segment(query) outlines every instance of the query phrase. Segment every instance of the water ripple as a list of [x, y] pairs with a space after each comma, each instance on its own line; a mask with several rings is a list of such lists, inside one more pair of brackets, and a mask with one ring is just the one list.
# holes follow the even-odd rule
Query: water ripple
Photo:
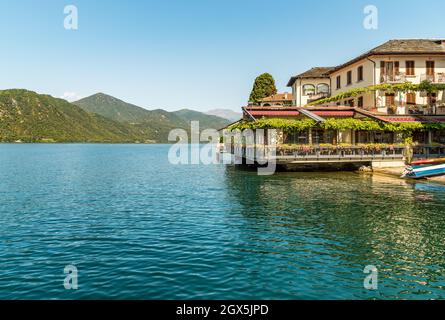
[[[221, 166], [172, 166], [167, 161], [168, 146], [92, 145], [0, 145], [0, 299], [309, 299], [443, 299], [445, 286], [443, 253], [445, 249], [445, 187], [428, 183], [412, 184], [394, 178], [346, 173], [315, 174], [283, 173], [268, 177]], [[379, 270], [379, 291], [368, 291], [363, 288], [364, 266], [374, 264]], [[79, 289], [75, 291], [64, 290], [64, 269], [67, 264], [74, 264], [79, 270]]]

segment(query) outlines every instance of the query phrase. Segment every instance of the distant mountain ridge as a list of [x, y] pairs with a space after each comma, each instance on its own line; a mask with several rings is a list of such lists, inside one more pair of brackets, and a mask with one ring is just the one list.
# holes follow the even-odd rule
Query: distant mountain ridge
[[180, 128], [190, 131], [190, 121], [200, 121], [200, 129], [209, 129], [207, 128], [219, 129], [229, 124], [229, 120], [220, 117], [186, 109], [173, 112], [169, 112], [161, 109], [152, 110], [148, 110], [126, 102], [111, 96], [101, 93], [99, 93], [72, 103], [78, 106], [89, 112], [95, 113], [107, 118], [121, 123], [130, 124], [141, 129], [150, 131], [152, 138], [159, 142], [167, 142], [168, 133], [173, 129]]
[[190, 121], [195, 120], [200, 121], [201, 129], [210, 128], [218, 129], [228, 124], [228, 120], [189, 110], [183, 110], [176, 112], [168, 112], [164, 110], [147, 110], [101, 93], [74, 103], [70, 103], [65, 100], [23, 89], [0, 90], [0, 142], [94, 142], [117, 143], [167, 143], [170, 130], [178, 128], [190, 131]]
[[79, 100], [72, 103], [89, 112], [99, 114], [107, 118], [120, 122], [138, 122], [142, 118], [150, 116], [150, 111], [140, 107], [125, 102], [121, 100], [103, 93], [98, 93]]
[[229, 109], [214, 109], [207, 112], [205, 114], [217, 116], [222, 118], [227, 119], [231, 122], [234, 122], [242, 118], [242, 113], [240, 112], [236, 112]]
[[199, 121], [200, 129], [206, 129], [211, 128], [216, 129], [220, 129], [228, 125], [230, 122], [229, 120], [221, 117], [215, 116], [192, 110], [187, 109], [183, 109], [178, 111], [172, 112], [176, 115], [185, 121], [189, 124], [192, 121]]

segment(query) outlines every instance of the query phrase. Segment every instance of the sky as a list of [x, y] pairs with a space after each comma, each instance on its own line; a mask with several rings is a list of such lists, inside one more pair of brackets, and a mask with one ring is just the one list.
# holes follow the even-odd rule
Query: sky
[[[346, 61], [390, 39], [399, 38], [445, 38], [445, 2], [441, 0], [427, 0], [422, 2], [410, 0], [320, 0], [316, 1], [284, 0], [94, 0], [0, 0], [0, 89], [23, 88], [72, 100], [102, 92], [148, 109], [162, 108], [170, 111], [188, 108], [201, 111], [222, 108], [238, 111], [247, 102], [255, 77], [264, 72], [270, 72], [274, 77], [279, 91], [292, 91], [286, 85], [290, 77], [315, 66], [334, 66]], [[78, 9], [78, 30], [67, 30], [64, 26], [65, 16], [64, 7], [72, 4]], [[378, 29], [367, 29], [362, 25], [366, 15], [363, 8], [373, 4], [378, 10]]]

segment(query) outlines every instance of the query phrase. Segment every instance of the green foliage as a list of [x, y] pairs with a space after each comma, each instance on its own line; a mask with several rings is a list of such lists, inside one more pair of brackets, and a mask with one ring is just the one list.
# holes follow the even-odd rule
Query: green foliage
[[338, 119], [334, 118], [330, 118], [325, 121], [319, 124], [319, 127], [328, 130], [347, 130], [349, 129], [367, 131], [382, 130], [381, 124], [375, 121], [369, 120], [361, 120], [352, 118]]
[[206, 129], [220, 129], [226, 126], [231, 123], [228, 119], [222, 118], [218, 116], [206, 114], [201, 112], [196, 111], [187, 109], [183, 109], [172, 113], [185, 121], [187, 125], [187, 129], [190, 129], [190, 121], [199, 121], [199, 125], [201, 130]]
[[372, 120], [365, 120], [350, 118], [341, 119], [335, 118], [328, 118], [325, 122], [317, 123], [313, 120], [309, 119], [296, 120], [290, 119], [275, 118], [265, 119], [264, 118], [256, 121], [243, 121], [230, 127], [231, 130], [238, 129], [242, 130], [249, 129], [265, 129], [272, 128], [281, 129], [286, 132], [299, 131], [303, 131], [312, 128], [316, 128], [328, 130], [348, 130], [350, 129], [360, 131], [385, 131], [402, 133], [407, 137], [415, 131], [438, 130], [445, 130], [445, 123], [429, 123], [423, 124], [419, 122], [401, 122], [389, 123], [379, 122]]
[[145, 142], [150, 139], [137, 129], [110, 120], [95, 114], [88, 113], [80, 108], [61, 99], [57, 99], [47, 95], [42, 95], [26, 90], [5, 90], [0, 92], [0, 142], [13, 142], [19, 140], [23, 142], [138, 142]]
[[148, 110], [128, 103], [108, 95], [101, 93], [73, 102], [88, 112], [94, 113], [129, 126], [140, 131], [152, 140], [159, 142], [168, 142], [168, 135], [171, 130], [177, 128], [186, 130], [188, 133], [190, 130], [190, 121], [200, 121], [200, 129], [219, 129], [229, 124], [231, 122], [219, 117], [185, 109], [174, 112], [168, 112], [162, 109], [152, 110]]
[[277, 93], [276, 84], [275, 86], [275, 81], [272, 75], [268, 73], [263, 73], [255, 79], [255, 80], [252, 91], [250, 95], [249, 102], [253, 103], [258, 104], [261, 99], [268, 97]]
[[445, 123], [425, 123], [427, 124], [423, 124], [424, 130], [445, 130]]
[[109, 119], [120, 122], [139, 123], [144, 119], [151, 119], [152, 117], [151, 111], [128, 103], [108, 95], [102, 93], [98, 93], [75, 102], [73, 103], [88, 112], [98, 114]]
[[439, 91], [445, 90], [445, 84], [434, 84], [428, 81], [424, 81], [419, 84], [414, 84], [410, 82], [407, 82], [399, 84], [380, 84], [363, 88], [357, 88], [347, 91], [343, 92], [339, 94], [328, 98], [317, 100], [309, 105], [318, 105], [325, 104], [359, 96], [370, 92], [383, 91], [387, 93], [410, 92], [418, 92], [435, 93]]
[[239, 130], [252, 129], [263, 129], [278, 128], [288, 132], [297, 131], [303, 131], [313, 127], [317, 124], [315, 121], [311, 119], [294, 120], [290, 119], [274, 118], [265, 119], [261, 119], [253, 122], [246, 121], [242, 121], [228, 128], [232, 130], [239, 129]]

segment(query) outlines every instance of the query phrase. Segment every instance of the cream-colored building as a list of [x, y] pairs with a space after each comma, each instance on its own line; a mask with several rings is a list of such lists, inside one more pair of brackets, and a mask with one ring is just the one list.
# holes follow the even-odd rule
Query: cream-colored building
[[290, 79], [288, 83], [288, 87], [292, 87], [293, 103], [295, 106], [300, 107], [304, 106], [311, 102], [319, 99], [324, 98], [329, 96], [331, 91], [331, 86], [329, 72], [334, 68], [328, 67], [315, 67]]
[[[292, 87], [295, 105], [302, 106], [322, 97], [318, 95], [317, 89], [314, 95], [309, 94], [305, 89], [308, 84], [316, 87], [319, 83], [324, 82], [328, 83], [330, 88], [329, 96], [334, 96], [353, 89], [367, 87], [374, 85], [388, 83], [399, 83], [410, 82], [418, 84], [425, 80], [435, 83], [445, 84], [445, 40], [413, 39], [409, 40], [391, 40], [335, 68], [314, 68], [305, 73], [291, 78], [288, 85]], [[443, 92], [428, 96], [421, 93], [402, 93], [392, 94], [376, 91], [334, 103], [329, 105], [353, 106], [380, 113], [400, 115], [413, 114], [445, 114], [445, 97]]]

